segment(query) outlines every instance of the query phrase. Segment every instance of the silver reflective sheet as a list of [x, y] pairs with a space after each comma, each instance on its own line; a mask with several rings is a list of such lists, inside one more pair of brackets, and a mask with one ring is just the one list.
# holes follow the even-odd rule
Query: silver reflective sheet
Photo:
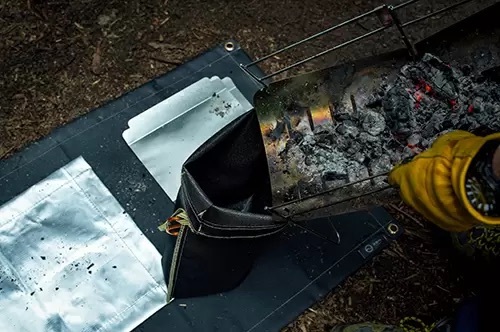
[[230, 78], [211, 77], [213, 78], [204, 78], [133, 118], [128, 122], [129, 128], [123, 134], [124, 139], [172, 201], [176, 200], [181, 181], [181, 170], [182, 166], [189, 156], [212, 136], [238, 117], [252, 109], [252, 105], [248, 101], [236, 87]]
[[166, 304], [166, 289], [161, 266], [161, 256], [83, 159], [78, 158], [4, 205], [0, 209], [0, 331], [130, 331]]

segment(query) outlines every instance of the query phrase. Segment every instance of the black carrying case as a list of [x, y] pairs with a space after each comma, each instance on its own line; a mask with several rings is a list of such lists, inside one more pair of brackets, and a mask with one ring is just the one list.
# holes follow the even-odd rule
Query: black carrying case
[[189, 224], [181, 226], [172, 256], [171, 248], [166, 251], [162, 262], [168, 289], [169, 299], [202, 296], [230, 290], [240, 284], [249, 272], [256, 257], [272, 239], [274, 235], [287, 225], [284, 221], [274, 219], [264, 208], [271, 205], [271, 189], [266, 156], [256, 113], [252, 111], [241, 116], [216, 134], [196, 151], [184, 164], [181, 177], [181, 186], [177, 200], [177, 207], [185, 210], [189, 218]]

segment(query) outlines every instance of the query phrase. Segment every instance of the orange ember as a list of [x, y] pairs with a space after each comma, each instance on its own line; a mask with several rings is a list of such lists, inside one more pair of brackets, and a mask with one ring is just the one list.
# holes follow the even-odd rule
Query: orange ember
[[416, 84], [415, 89], [414, 95], [415, 103], [415, 108], [419, 108], [422, 100], [424, 96], [424, 94], [428, 94], [433, 95], [434, 93], [433, 89], [432, 89], [431, 85], [427, 84], [424, 80], [421, 80]]
[[455, 110], [457, 106], [457, 101], [453, 99], [452, 98], [449, 102], [451, 107], [452, 107], [452, 110]]

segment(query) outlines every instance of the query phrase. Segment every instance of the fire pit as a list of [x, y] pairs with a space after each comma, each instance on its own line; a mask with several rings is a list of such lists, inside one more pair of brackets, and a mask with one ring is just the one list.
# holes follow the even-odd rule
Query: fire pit
[[[271, 83], [256, 96], [255, 104], [267, 153], [273, 191], [273, 211], [282, 216], [304, 215], [321, 207], [346, 201], [351, 198], [386, 190], [388, 186], [383, 177], [393, 166], [429, 147], [439, 135], [454, 129], [460, 129], [482, 134], [500, 130], [500, 84], [495, 79], [500, 62], [498, 46], [492, 46], [492, 38], [499, 38], [491, 31], [461, 30], [461, 35], [448, 31], [439, 33], [442, 43], [446, 37], [455, 35], [446, 52], [431, 38], [425, 43], [413, 45], [406, 35], [404, 27], [429, 17], [435, 13], [404, 23], [400, 23], [395, 11], [416, 1], [409, 1], [398, 6], [382, 6], [351, 21], [373, 13], [379, 16], [382, 26], [362, 36], [261, 78], [256, 78], [261, 82], [324, 54], [395, 25], [398, 29], [408, 52], [398, 52], [351, 66], [345, 65]], [[445, 12], [469, 1], [462, 1], [437, 12]], [[498, 10], [498, 4], [491, 9]]]

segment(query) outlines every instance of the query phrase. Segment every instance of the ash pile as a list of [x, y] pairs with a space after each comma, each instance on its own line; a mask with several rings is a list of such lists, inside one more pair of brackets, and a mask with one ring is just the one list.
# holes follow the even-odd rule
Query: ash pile
[[[431, 54], [425, 54], [419, 61], [410, 63], [401, 68], [395, 80], [384, 79], [379, 89], [368, 96], [366, 104], [357, 104], [354, 112], [345, 110], [340, 107], [333, 112], [334, 122], [317, 128], [312, 132], [297, 136], [289, 141], [286, 148], [280, 155], [286, 162], [296, 165], [300, 171], [307, 175], [308, 180], [298, 184], [302, 193], [312, 193], [335, 187], [388, 171], [403, 160], [417, 154], [430, 146], [439, 135], [454, 129], [459, 129], [474, 132], [481, 130], [500, 131], [500, 85], [472, 71], [471, 67], [454, 68]], [[387, 185], [383, 177], [362, 182], [349, 189], [334, 193], [335, 201], [343, 198]], [[297, 193], [289, 193], [286, 200], [297, 198]]]

